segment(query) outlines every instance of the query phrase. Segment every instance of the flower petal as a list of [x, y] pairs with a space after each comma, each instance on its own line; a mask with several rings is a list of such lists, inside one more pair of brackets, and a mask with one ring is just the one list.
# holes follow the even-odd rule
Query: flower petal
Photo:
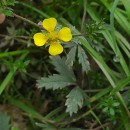
[[59, 32], [58, 34], [58, 38], [63, 41], [67, 42], [71, 40], [72, 38], [71, 30], [67, 27], [63, 27]]
[[43, 46], [46, 42], [48, 40], [46, 36], [44, 34], [40, 33], [36, 33], [33, 37], [35, 45], [39, 46]]
[[56, 26], [57, 22], [58, 21], [54, 18], [47, 18], [49, 19], [44, 19], [42, 25], [43, 25], [43, 29], [44, 28], [49, 32], [55, 31], [54, 30]]
[[53, 56], [55, 56], [62, 53], [63, 51], [63, 47], [60, 43], [56, 42], [52, 42], [50, 45], [49, 49], [49, 53]]

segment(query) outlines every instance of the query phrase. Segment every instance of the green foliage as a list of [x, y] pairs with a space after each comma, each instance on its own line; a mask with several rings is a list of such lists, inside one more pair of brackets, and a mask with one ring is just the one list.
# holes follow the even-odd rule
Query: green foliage
[[35, 124], [43, 129], [41, 130], [50, 130], [55, 129], [51, 124], [45, 123], [37, 123]]
[[[110, 30], [111, 27], [107, 24], [105, 24], [104, 20], [106, 19], [102, 19], [98, 22], [94, 21], [90, 21], [92, 22], [86, 24], [84, 28], [84, 35], [94, 49], [95, 49], [99, 52], [103, 52], [105, 47], [104, 46], [102, 43], [103, 38], [102, 37], [101, 32], [104, 30]], [[107, 27], [108, 26], [110, 27]]]
[[65, 60], [64, 58], [60, 58], [59, 56], [55, 57], [51, 57], [51, 65], [52, 63], [55, 67], [55, 69], [58, 73], [59, 71], [59, 76], [58, 74], [54, 74], [54, 75], [47, 77], [49, 78], [44, 77], [38, 80], [37, 83], [38, 81], [37, 85], [39, 88], [44, 87], [47, 89], [52, 89], [54, 90], [59, 88], [61, 89], [67, 86], [74, 85], [75, 85], [75, 77], [73, 72], [71, 68], [70, 68], [65, 64]]
[[96, 41], [94, 40], [98, 39], [96, 40], [101, 39], [100, 33], [102, 33], [100, 32], [106, 28], [103, 27], [105, 23], [103, 18], [100, 22], [93, 21], [95, 22], [88, 24], [85, 25], [85, 31], [87, 38], [93, 41]]
[[21, 59], [14, 61], [13, 57], [9, 55], [7, 60], [5, 59], [4, 58], [3, 63], [11, 70], [17, 68], [20, 70], [18, 71], [25, 72], [26, 72], [26, 67], [29, 65], [30, 61], [29, 60], [25, 61], [22, 60], [24, 59]]
[[0, 3], [0, 14], [3, 13], [7, 16], [11, 16], [13, 12], [13, 9], [9, 6], [13, 6], [18, 2], [15, 0], [1, 0]]
[[[42, 130], [55, 130], [57, 129], [50, 124], [36, 123], [36, 125], [42, 128], [44, 129]], [[60, 130], [84, 130], [86, 129], [76, 128], [72, 127], [74, 128], [60, 128]]]
[[66, 62], [65, 58], [61, 58], [60, 56], [54, 56], [56, 57], [51, 57], [51, 63], [55, 68], [56, 71], [59, 72], [60, 75], [64, 76], [70, 80], [75, 81], [75, 79], [76, 81], [75, 76], [73, 72], [72, 68], [69, 67], [65, 62]]
[[[35, 0], [28, 1], [24, 0], [17, 3], [16, 0], [0, 0], [0, 13], [3, 13], [9, 16], [16, 14], [20, 15], [24, 18], [18, 17], [12, 18], [8, 17], [0, 28], [0, 85], [0, 111], [3, 105], [4, 106], [12, 104], [15, 109], [19, 108], [21, 112], [17, 112], [24, 116], [24, 120], [28, 125], [27, 130], [36, 130], [38, 126], [45, 130], [69, 130], [100, 129], [108, 130], [115, 128], [118, 130], [130, 130], [130, 98], [129, 94], [130, 78], [130, 46], [129, 42], [130, 28], [130, 10], [128, 2], [130, 0], [108, 0], [68, 0], [64, 1], [58, 0], [42, 0], [38, 2]], [[67, 43], [60, 43], [64, 46], [64, 51], [61, 56], [50, 57], [50, 62], [48, 62], [48, 53], [45, 47], [37, 47], [33, 45], [34, 41], [32, 39], [34, 34], [41, 31], [35, 25], [44, 19], [44, 18], [55, 17], [60, 25], [59, 27], [70, 27], [73, 37], [71, 41]], [[5, 130], [1, 127], [6, 124], [7, 130], [9, 129], [9, 119], [7, 115], [1, 116], [4, 113], [0, 113], [0, 130]], [[17, 130], [17, 128], [13, 127], [11, 121], [11, 130]], [[30, 20], [36, 23], [29, 25]], [[35, 83], [36, 79], [38, 88], [35, 87]], [[12, 113], [11, 109], [8, 109], [9, 113]], [[38, 78], [42, 75], [44, 76], [40, 79]], [[51, 89], [56, 91], [47, 90], [45, 89]], [[66, 113], [65, 110], [64, 103], [66, 107]], [[25, 54], [27, 54], [25, 59]], [[65, 102], [65, 97], [67, 98]], [[11, 119], [13, 118], [11, 114]]]
[[116, 110], [115, 109], [119, 107], [120, 103], [115, 100], [111, 97], [107, 99], [104, 101], [104, 99], [102, 103], [101, 104], [102, 109], [103, 107], [102, 111], [107, 114], [111, 116], [115, 116], [115, 112]]
[[57, 89], [61, 89], [67, 86], [74, 85], [75, 85], [75, 82], [73, 80], [69, 79], [68, 78], [68, 77], [60, 75], [55, 74], [52, 76], [47, 77], [49, 78], [44, 77], [39, 80], [38, 81], [37, 87], [38, 86], [40, 88], [45, 87], [47, 89], [53, 89], [53, 90]]
[[75, 60], [76, 56], [77, 46], [73, 46], [70, 50], [67, 55], [67, 61], [66, 62], [72, 66], [73, 66], [73, 64]]
[[80, 63], [82, 67], [82, 71], [87, 73], [90, 69], [90, 63], [89, 63], [87, 55], [84, 49], [79, 45], [75, 45], [72, 47], [71, 48], [67, 55], [67, 61], [65, 61], [69, 64], [71, 65], [69, 66], [73, 66], [73, 64], [77, 59], [78, 58], [79, 65]]
[[0, 129], [3, 130], [9, 130], [10, 126], [9, 122], [10, 120], [10, 118], [7, 114], [3, 113], [0, 112]]
[[[38, 126], [42, 128], [42, 130], [55, 130], [57, 129], [49, 124], [46, 124], [36, 123]], [[84, 130], [86, 129], [76, 128], [60, 128], [60, 130]]]
[[90, 65], [87, 59], [87, 55], [86, 55], [84, 50], [83, 50], [81, 46], [78, 46], [78, 57], [79, 63], [81, 63], [83, 71], [87, 73], [88, 71], [89, 69], [90, 71]]
[[[40, 88], [45, 87], [43, 88], [49, 89], [53, 89], [53, 90], [57, 89], [61, 89], [67, 86], [74, 85], [76, 85], [75, 78], [74, 74], [71, 68], [64, 63], [66, 63], [64, 58], [60, 58], [59, 56], [55, 57], [51, 57], [51, 65], [52, 63], [55, 67], [55, 69], [58, 73], [59, 72], [60, 75], [56, 74], [54, 74], [51, 76], [47, 77], [43, 77], [37, 81], [37, 86]], [[67, 99], [65, 104], [67, 107], [66, 113], [67, 112], [69, 112], [71, 116], [73, 113], [77, 113], [78, 109], [82, 107], [84, 100], [85, 93], [78, 87], [75, 87], [75, 88], [71, 90], [69, 94], [67, 95]], [[79, 53], [86, 53], [81, 51], [83, 50], [80, 50]], [[83, 62], [82, 64], [84, 64]]]
[[65, 104], [67, 107], [66, 112], [69, 112], [70, 114], [71, 117], [73, 113], [77, 113], [78, 109], [81, 108], [82, 108], [85, 96], [84, 97], [85, 93], [78, 87], [74, 87], [76, 88], [73, 88], [67, 96], [67, 99]]
[[4, 5], [10, 5], [14, 6], [16, 2], [16, 0], [1, 0], [1, 4], [0, 2], [1, 6]]
[[13, 127], [12, 126], [11, 130], [21, 130], [19, 128]]

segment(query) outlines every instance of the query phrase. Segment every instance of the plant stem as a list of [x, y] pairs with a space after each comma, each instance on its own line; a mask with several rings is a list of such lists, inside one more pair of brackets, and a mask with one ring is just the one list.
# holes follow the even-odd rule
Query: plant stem
[[[15, 36], [12, 38], [19, 38], [28, 39], [33, 37], [25, 36]], [[3, 37], [10, 36], [10, 35], [0, 34], [0, 37]], [[11, 37], [12, 37], [13, 36], [11, 36]]]
[[[14, 75], [18, 68], [19, 67], [16, 67], [14, 66], [7, 75], [0, 85], [0, 96], [2, 93], [6, 88], [8, 84]], [[23, 54], [20, 58], [22, 60], [30, 53], [28, 52], [27, 52]]]
[[25, 49], [26, 50], [18, 50], [10, 52], [8, 52], [0, 53], [0, 58], [8, 57], [10, 55], [15, 56], [16, 55], [23, 54], [29, 52], [29, 51]]
[[84, 3], [84, 10], [82, 18], [81, 27], [81, 33], [83, 31], [84, 21], [85, 23], [86, 14], [87, 10], [86, 12], [87, 4], [87, 0], [84, 0], [83, 5]]
[[40, 29], [44, 29], [42, 27], [35, 23], [31, 21], [30, 20], [23, 17], [14, 13], [13, 12], [13, 16], [26, 22]]

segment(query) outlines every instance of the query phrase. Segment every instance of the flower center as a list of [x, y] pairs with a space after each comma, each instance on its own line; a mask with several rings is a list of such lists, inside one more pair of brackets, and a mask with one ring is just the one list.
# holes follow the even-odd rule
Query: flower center
[[53, 31], [54, 32], [50, 32], [48, 35], [48, 39], [51, 41], [57, 40], [57, 36], [58, 38], [57, 32]]

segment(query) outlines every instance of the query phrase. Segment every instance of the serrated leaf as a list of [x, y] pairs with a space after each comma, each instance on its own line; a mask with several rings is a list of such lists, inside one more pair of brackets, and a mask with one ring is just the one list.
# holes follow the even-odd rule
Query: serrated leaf
[[88, 71], [89, 69], [90, 71], [90, 65], [88, 60], [87, 59], [87, 54], [86, 56], [85, 52], [79, 44], [78, 46], [78, 60], [79, 62], [82, 66], [83, 71], [87, 73]]
[[82, 107], [83, 106], [84, 94], [82, 90], [78, 87], [74, 87], [76, 88], [73, 88], [67, 96], [67, 99], [65, 104], [67, 107], [66, 112], [69, 112], [70, 113], [70, 117], [73, 113], [77, 113], [78, 109]]
[[70, 85], [74, 85], [76, 83], [71, 79], [69, 79], [61, 75], [55, 74], [53, 75], [48, 77], [44, 77], [37, 81], [39, 83], [37, 84], [39, 88], [42, 88], [43, 87], [47, 89], [53, 89], [53, 90], [57, 89], [61, 89], [65, 87]]
[[8, 116], [4, 113], [0, 113], [0, 130], [9, 130], [10, 127], [9, 122], [10, 119], [9, 116]]
[[66, 59], [67, 64], [71, 64], [72, 67], [73, 65], [74, 60], [75, 61], [76, 54], [77, 46], [73, 46], [67, 55], [67, 61]]
[[61, 58], [60, 56], [54, 56], [56, 57], [51, 57], [51, 63], [55, 66], [55, 70], [61, 74], [59, 75], [62, 75], [67, 78], [68, 78], [68, 81], [70, 79], [72, 81], [76, 81], [75, 75], [74, 74], [71, 68], [68, 68], [70, 67], [66, 65], [65, 62], [65, 58]]
[[63, 43], [65, 49], [66, 48], [71, 48], [76, 45], [75, 44], [74, 42], [69, 42], [66, 44], [67, 43]]

